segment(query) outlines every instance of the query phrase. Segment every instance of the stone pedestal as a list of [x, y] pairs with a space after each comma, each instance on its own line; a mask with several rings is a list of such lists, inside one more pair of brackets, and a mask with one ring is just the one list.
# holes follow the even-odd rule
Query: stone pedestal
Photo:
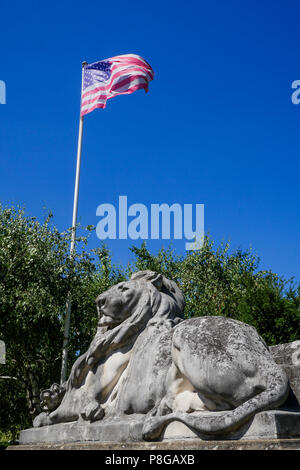
[[[119, 419], [115, 418], [93, 423], [88, 423], [82, 420], [77, 422], [68, 423], [64, 423], [38, 428], [32, 428], [21, 431], [20, 438], [20, 445], [49, 443], [50, 444], [83, 442], [93, 442], [104, 443], [139, 442], [143, 441], [142, 434], [144, 415], [133, 415]], [[172, 422], [166, 428], [161, 439], [162, 442], [190, 441], [200, 440], [198, 441], [223, 440], [257, 440], [261, 439], [266, 440], [281, 439], [300, 438], [300, 412], [279, 410], [272, 410], [258, 413], [238, 430], [224, 436], [209, 436], [199, 435], [185, 425], [179, 422]]]
[[300, 409], [300, 404], [299, 406], [300, 398], [300, 341], [295, 341], [290, 343], [285, 343], [273, 346], [270, 347], [270, 351], [276, 363], [282, 367], [283, 367], [289, 379], [290, 386], [294, 397], [290, 397], [290, 406], [297, 409]]

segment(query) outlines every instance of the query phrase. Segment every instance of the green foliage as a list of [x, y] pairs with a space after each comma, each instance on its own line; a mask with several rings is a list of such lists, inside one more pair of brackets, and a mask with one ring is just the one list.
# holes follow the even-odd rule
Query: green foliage
[[[48, 215], [42, 224], [32, 217], [27, 217], [22, 208], [4, 208], [0, 205], [0, 339], [6, 343], [6, 364], [1, 366], [1, 376], [9, 377], [0, 381], [1, 406], [0, 411], [0, 426], [2, 430], [13, 429], [16, 423], [30, 422], [30, 415], [39, 412], [39, 394], [41, 389], [58, 380], [61, 361], [61, 352], [63, 337], [63, 320], [68, 292], [78, 292], [95, 270], [91, 257], [82, 249], [74, 259], [70, 259], [69, 252], [70, 231], [62, 234], [50, 224], [52, 215]], [[70, 348], [72, 352], [72, 342]]]
[[14, 442], [13, 434], [11, 431], [3, 432], [0, 429], [0, 450], [4, 449], [9, 445], [13, 444]]
[[151, 255], [146, 246], [146, 242], [143, 242], [140, 248], [133, 246], [131, 249], [135, 256], [135, 260], [133, 264], [128, 268], [128, 272], [129, 276], [133, 272], [141, 270], [150, 270], [163, 273], [166, 277], [178, 282], [179, 277], [180, 269], [182, 258], [174, 253], [174, 249], [171, 248], [171, 246], [167, 248], [162, 247], [159, 251], [157, 255]]
[[175, 256], [172, 250], [162, 248], [156, 256], [148, 251], [144, 242], [139, 249], [133, 246], [132, 250], [136, 257], [135, 265], [136, 269], [154, 269], [176, 281], [183, 291], [186, 301], [185, 314], [186, 318], [208, 315], [220, 315], [233, 318], [253, 325], [264, 338], [269, 345], [293, 341], [300, 338], [300, 288], [291, 281], [287, 281], [270, 271], [259, 271], [260, 260], [250, 249], [242, 252], [241, 248], [231, 253], [229, 243], [222, 244], [215, 249], [213, 241], [206, 236], [201, 250], [188, 251], [185, 257]]

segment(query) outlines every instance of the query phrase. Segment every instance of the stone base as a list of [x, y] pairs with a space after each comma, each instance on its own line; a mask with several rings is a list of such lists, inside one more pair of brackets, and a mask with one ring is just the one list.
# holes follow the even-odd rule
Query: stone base
[[[135, 442], [139, 442], [143, 441], [142, 434], [142, 429], [145, 415], [130, 415], [123, 418], [106, 419], [106, 420], [93, 423], [88, 423], [84, 420], [68, 423], [64, 423], [36, 428], [32, 428], [21, 431], [19, 442], [22, 445], [35, 444], [53, 444], [78, 442], [82, 443], [87, 442], [110, 443]], [[171, 443], [177, 441], [211, 441], [240, 440], [258, 440], [262, 439], [266, 440], [300, 438], [300, 412], [294, 411], [273, 410], [258, 413], [238, 430], [229, 434], [217, 436], [209, 436], [199, 435], [180, 422], [172, 422], [166, 428], [162, 436], [161, 441]]]
[[[205, 441], [198, 439], [187, 439], [185, 440], [171, 440], [160, 442], [140, 442], [114, 443], [85, 442], [52, 444], [40, 444], [12, 445], [8, 446], [5, 450], [16, 451], [23, 451], [42, 450], [46, 451], [55, 450], [72, 451], [77, 450], [81, 451], [94, 450], [104, 452], [104, 456], [109, 455], [113, 452], [118, 454], [123, 451], [128, 455], [128, 451], [134, 451], [133, 455], [137, 452], [153, 453], [174, 452], [182, 450], [185, 451], [227, 451], [261, 451], [265, 450], [269, 451], [282, 450], [288, 451], [291, 450], [300, 450], [300, 439], [272, 439], [268, 440], [264, 439], [256, 440], [217, 440]], [[268, 453], [268, 460], [270, 457], [270, 453]], [[224, 458], [224, 453], [221, 457]]]

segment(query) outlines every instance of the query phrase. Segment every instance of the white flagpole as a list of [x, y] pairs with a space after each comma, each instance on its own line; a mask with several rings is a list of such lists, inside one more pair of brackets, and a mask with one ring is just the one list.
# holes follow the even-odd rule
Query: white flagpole
[[[74, 254], [75, 250], [76, 230], [77, 220], [78, 198], [79, 191], [80, 171], [82, 145], [83, 125], [83, 121], [84, 117], [80, 114], [79, 127], [78, 140], [77, 155], [76, 172], [74, 194], [73, 210], [72, 225], [72, 231], [70, 247], [70, 257], [72, 258]], [[69, 333], [70, 322], [71, 306], [71, 294], [69, 293], [66, 305], [66, 311], [64, 329], [63, 349], [62, 354], [61, 375], [60, 382], [61, 384], [66, 380], [68, 347]], [[82, 72], [81, 95], [81, 100], [82, 102], [83, 79], [84, 73], [84, 69], [88, 62], [82, 62]], [[81, 110], [81, 104], [80, 106], [80, 112]]]

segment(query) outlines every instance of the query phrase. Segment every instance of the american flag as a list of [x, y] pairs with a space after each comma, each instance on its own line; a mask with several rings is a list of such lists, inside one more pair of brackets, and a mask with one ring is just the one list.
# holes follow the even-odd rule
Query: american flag
[[135, 54], [125, 54], [96, 62], [85, 66], [83, 73], [81, 109], [81, 116], [89, 113], [97, 108], [105, 108], [107, 99], [122, 94], [129, 94], [138, 89], [142, 88], [148, 91], [148, 84], [154, 77], [154, 73], [150, 65], [141, 57]]

